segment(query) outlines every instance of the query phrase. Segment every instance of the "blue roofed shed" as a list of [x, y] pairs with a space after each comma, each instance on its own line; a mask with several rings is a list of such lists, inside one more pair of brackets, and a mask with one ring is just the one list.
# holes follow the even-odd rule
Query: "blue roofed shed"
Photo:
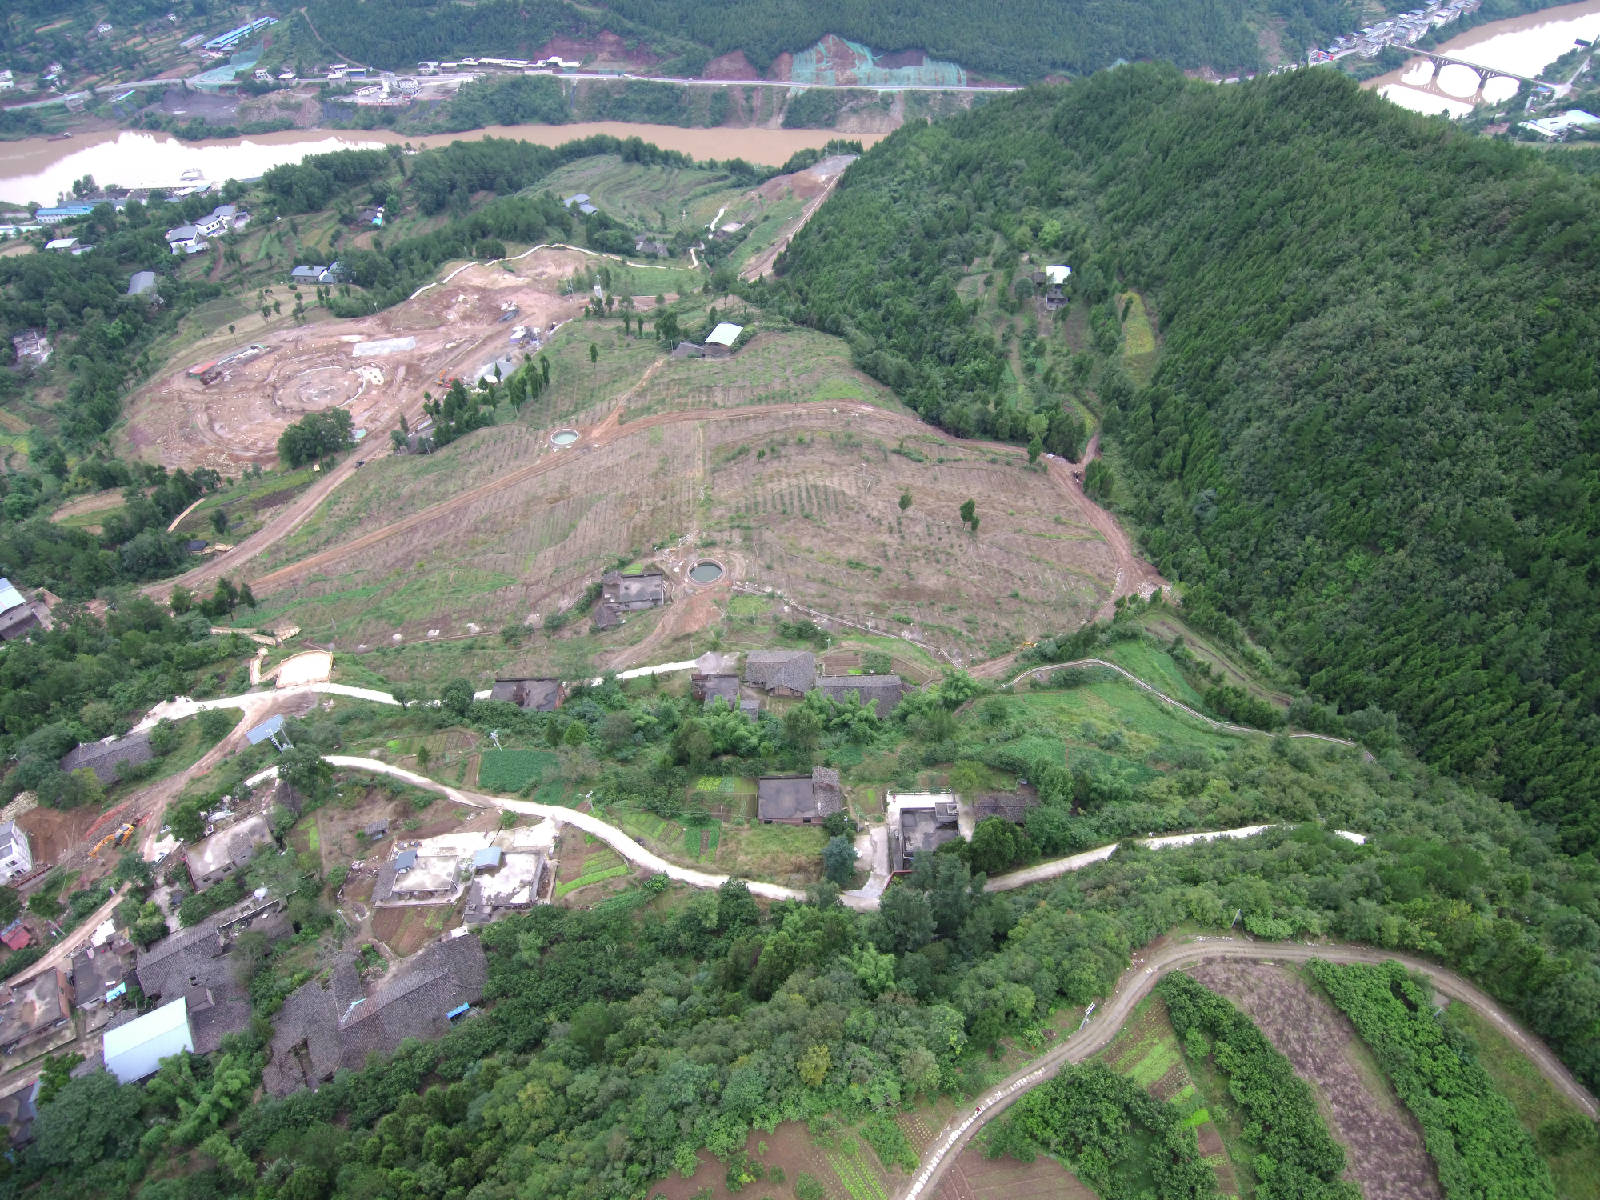
[[249, 743], [253, 745], [270, 740], [277, 746], [277, 736], [282, 732], [284, 725], [284, 719], [282, 715], [278, 714], [248, 731], [246, 736]]
[[475, 874], [485, 870], [496, 870], [502, 865], [503, 857], [502, 851], [499, 847], [491, 846], [477, 850], [473, 856], [473, 870]]

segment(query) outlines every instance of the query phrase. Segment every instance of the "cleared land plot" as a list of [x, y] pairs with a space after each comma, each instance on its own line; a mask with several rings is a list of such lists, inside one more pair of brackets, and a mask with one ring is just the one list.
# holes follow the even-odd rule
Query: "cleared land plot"
[[1356, 1034], [1349, 1020], [1291, 970], [1259, 963], [1212, 960], [1188, 969], [1187, 973], [1207, 987], [1230, 999], [1252, 1018], [1275, 1047], [1288, 1058], [1297, 1073], [1314, 1088], [1332, 1134], [1345, 1147], [1348, 1159], [1346, 1177], [1358, 1183], [1367, 1200], [1437, 1200], [1443, 1195], [1417, 1123], [1403, 1107]]
[[979, 1149], [969, 1144], [948, 1169], [934, 1195], [936, 1200], [1095, 1200], [1097, 1194], [1082, 1183], [1058, 1161], [1045, 1155], [1038, 1156], [1033, 1163], [1025, 1164], [1009, 1157], [985, 1159]]
[[1534, 1138], [1551, 1170], [1557, 1195], [1565, 1200], [1597, 1200], [1600, 1196], [1600, 1138], [1592, 1122], [1553, 1087], [1528, 1058], [1487, 1021], [1463, 1003], [1452, 1002], [1445, 1012], [1448, 1023], [1469, 1035], [1477, 1046], [1479, 1062], [1512, 1104], [1522, 1125]]
[[[306, 556], [305, 568], [253, 578], [261, 624], [298, 623], [308, 638], [364, 649], [402, 641], [534, 624], [570, 606], [611, 563], [660, 547], [709, 550], [729, 568], [730, 580], [776, 589], [804, 605], [896, 635], [903, 630], [969, 660], [987, 658], [1048, 627], [1069, 629], [1103, 605], [1116, 569], [1111, 550], [1046, 474], [1023, 469], [1023, 455], [950, 440], [905, 417], [852, 405], [801, 404], [662, 414], [590, 430], [574, 451], [549, 451], [544, 438], [511, 426], [482, 431], [425, 460], [384, 459], [363, 471], [279, 553]], [[983, 532], [969, 535], [956, 514], [968, 497], [977, 501]], [[625, 645], [639, 636], [637, 617], [598, 645]], [[362, 514], [380, 513], [398, 526], [362, 533]], [[717, 615], [708, 604], [691, 625], [701, 629]], [[905, 491], [914, 501], [904, 512], [897, 503]]]
[[724, 359], [668, 359], [628, 397], [623, 423], [656, 412], [804, 402], [860, 402], [895, 411], [907, 412], [890, 390], [851, 365], [849, 347], [841, 339], [799, 328], [758, 332], [732, 357]]
[[764, 824], [743, 818], [703, 821], [666, 819], [639, 809], [607, 808], [603, 815], [661, 857], [684, 866], [800, 887], [821, 877], [821, 853], [827, 837], [820, 828]]
[[[252, 337], [219, 332], [176, 353], [161, 374], [133, 396], [120, 437], [127, 450], [173, 467], [210, 466], [231, 474], [245, 465], [275, 461], [277, 439], [285, 427], [307, 413], [337, 406], [348, 409], [356, 427], [382, 431], [403, 411], [418, 415], [424, 389], [440, 390], [439, 374], [475, 377], [478, 367], [510, 351], [509, 334], [516, 323], [542, 329], [577, 315], [587, 296], [561, 294], [563, 281], [598, 260], [577, 251], [541, 250], [510, 264], [473, 265], [415, 298], [369, 318], [345, 321], [327, 319], [256, 334], [253, 338], [266, 352], [224, 367], [222, 377], [208, 387], [189, 375], [190, 367], [222, 358], [251, 344]], [[514, 322], [501, 322], [504, 303], [521, 309]], [[221, 313], [212, 328], [227, 325], [230, 316]]]
[[399, 957], [405, 957], [415, 953], [430, 942], [436, 940], [449, 928], [460, 923], [459, 916], [451, 906], [433, 905], [374, 909], [371, 920], [373, 936], [384, 944]]

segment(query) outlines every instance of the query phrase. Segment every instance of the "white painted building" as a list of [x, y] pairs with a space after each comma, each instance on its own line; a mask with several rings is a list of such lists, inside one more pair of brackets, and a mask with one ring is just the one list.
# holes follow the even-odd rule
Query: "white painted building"
[[26, 834], [11, 820], [0, 825], [0, 882], [8, 882], [31, 871], [33, 862]]

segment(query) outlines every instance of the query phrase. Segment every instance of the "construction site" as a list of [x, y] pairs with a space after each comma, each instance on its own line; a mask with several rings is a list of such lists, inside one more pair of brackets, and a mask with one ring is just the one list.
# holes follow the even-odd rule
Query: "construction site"
[[[358, 430], [385, 428], [403, 411], [415, 416], [426, 389], [436, 391], [457, 376], [470, 383], [495, 362], [533, 352], [552, 328], [575, 317], [591, 297], [588, 292], [563, 294], [563, 285], [594, 259], [577, 250], [542, 248], [510, 261], [464, 266], [397, 307], [361, 320], [324, 319], [270, 333], [245, 346], [214, 336], [174, 363], [133, 396], [123, 436], [129, 451], [173, 469], [207, 467], [227, 473], [277, 460], [277, 441], [285, 427], [309, 413], [342, 406]], [[635, 304], [648, 309], [654, 298], [638, 297]]]

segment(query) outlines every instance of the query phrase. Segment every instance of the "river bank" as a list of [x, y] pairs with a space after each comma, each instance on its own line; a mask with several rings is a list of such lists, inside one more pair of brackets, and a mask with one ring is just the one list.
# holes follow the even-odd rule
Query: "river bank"
[[[1578, 39], [1593, 41], [1600, 38], [1600, 0], [1582, 1], [1477, 26], [1435, 47], [1431, 52], [1493, 70], [1537, 79], [1546, 66], [1574, 48]], [[1436, 73], [1433, 61], [1417, 55], [1398, 70], [1368, 80], [1363, 86], [1376, 90], [1395, 103], [1415, 111], [1461, 116], [1472, 111], [1477, 76], [1467, 67], [1446, 67]], [[1502, 75], [1503, 83], [1486, 89], [1485, 100], [1493, 102], [1507, 98], [1516, 91], [1516, 81]]]
[[0, 144], [0, 202], [50, 204], [82, 176], [91, 174], [100, 185], [132, 188], [178, 186], [185, 171], [197, 170], [211, 182], [258, 177], [273, 166], [296, 162], [311, 154], [398, 144], [421, 148], [493, 137], [517, 139], [552, 146], [602, 133], [621, 138], [637, 137], [655, 145], [703, 159], [741, 158], [760, 165], [780, 166], [799, 150], [821, 146], [842, 135], [871, 146], [884, 134], [842, 134], [828, 129], [696, 128], [609, 121], [553, 125], [494, 126], [460, 133], [408, 137], [388, 131], [298, 130], [234, 138], [191, 142], [165, 134], [125, 130], [94, 133], [61, 141], [39, 138]]

